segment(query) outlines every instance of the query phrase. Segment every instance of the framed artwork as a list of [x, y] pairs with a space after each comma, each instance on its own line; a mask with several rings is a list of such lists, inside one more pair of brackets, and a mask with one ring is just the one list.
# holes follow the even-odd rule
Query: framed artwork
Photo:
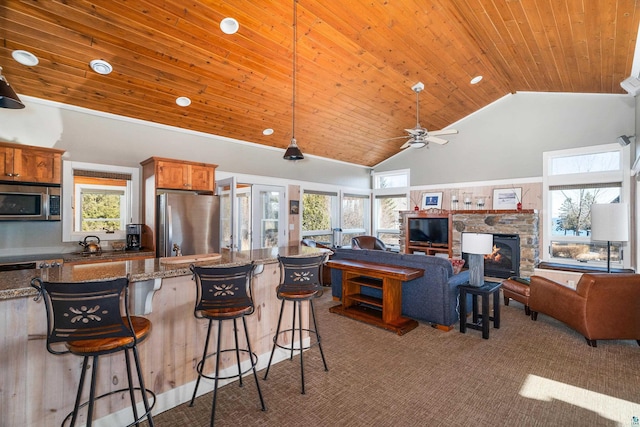
[[504, 189], [494, 189], [493, 196], [493, 210], [517, 210], [517, 205], [521, 199], [522, 188], [506, 188]]
[[421, 209], [441, 209], [443, 192], [436, 192], [434, 193], [423, 193], [421, 200], [422, 200]]
[[299, 214], [299, 201], [297, 200], [290, 200], [290, 213], [291, 215], [295, 215]]

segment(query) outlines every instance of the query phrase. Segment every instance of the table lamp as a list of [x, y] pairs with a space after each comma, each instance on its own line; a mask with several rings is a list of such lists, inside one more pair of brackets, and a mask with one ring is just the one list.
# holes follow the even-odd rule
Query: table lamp
[[471, 286], [480, 287], [484, 285], [484, 255], [492, 253], [493, 249], [493, 234], [473, 233], [462, 233], [462, 252], [469, 254], [469, 266], [470, 274], [469, 283]]
[[591, 204], [591, 241], [607, 241], [607, 272], [611, 273], [611, 242], [624, 242], [628, 241], [629, 228], [628, 211], [628, 203], [609, 203], [605, 204]]

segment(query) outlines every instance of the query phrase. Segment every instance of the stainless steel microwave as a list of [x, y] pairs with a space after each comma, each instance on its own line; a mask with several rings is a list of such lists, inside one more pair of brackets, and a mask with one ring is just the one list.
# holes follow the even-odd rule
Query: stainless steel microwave
[[35, 185], [15, 184], [0, 184], [0, 221], [60, 221], [61, 217], [61, 191], [60, 187]]

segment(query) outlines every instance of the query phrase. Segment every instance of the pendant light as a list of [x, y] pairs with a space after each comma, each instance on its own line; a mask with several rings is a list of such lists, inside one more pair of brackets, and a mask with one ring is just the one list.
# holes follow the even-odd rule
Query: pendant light
[[293, 67], [292, 76], [293, 80], [292, 91], [292, 135], [290, 143], [283, 157], [286, 160], [292, 160], [294, 161], [304, 159], [303, 155], [297, 144], [295, 137], [295, 107], [296, 85], [296, 51], [297, 29], [297, 0], [294, 0], [293, 32]]
[[25, 108], [25, 106], [18, 97], [14, 90], [9, 84], [6, 79], [2, 74], [2, 67], [0, 67], [0, 107], [3, 108], [16, 109], [20, 109]]

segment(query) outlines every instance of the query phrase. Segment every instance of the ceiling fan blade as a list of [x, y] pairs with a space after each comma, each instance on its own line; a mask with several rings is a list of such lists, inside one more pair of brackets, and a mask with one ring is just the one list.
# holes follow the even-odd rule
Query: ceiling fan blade
[[404, 149], [410, 147], [410, 146], [413, 141], [413, 139], [411, 139], [407, 141], [400, 147], [400, 149]]
[[390, 138], [379, 140], [375, 142], [383, 142], [392, 140], [401, 139], [405, 139], [407, 138], [406, 134], [405, 136], [401, 136]]
[[446, 135], [457, 134], [458, 132], [457, 130], [451, 129], [444, 129], [446, 130], [431, 131], [430, 130], [429, 135], [436, 136], [442, 135]]
[[425, 139], [426, 141], [435, 143], [443, 145], [448, 143], [449, 141], [444, 139], [431, 136], [427, 136]]

